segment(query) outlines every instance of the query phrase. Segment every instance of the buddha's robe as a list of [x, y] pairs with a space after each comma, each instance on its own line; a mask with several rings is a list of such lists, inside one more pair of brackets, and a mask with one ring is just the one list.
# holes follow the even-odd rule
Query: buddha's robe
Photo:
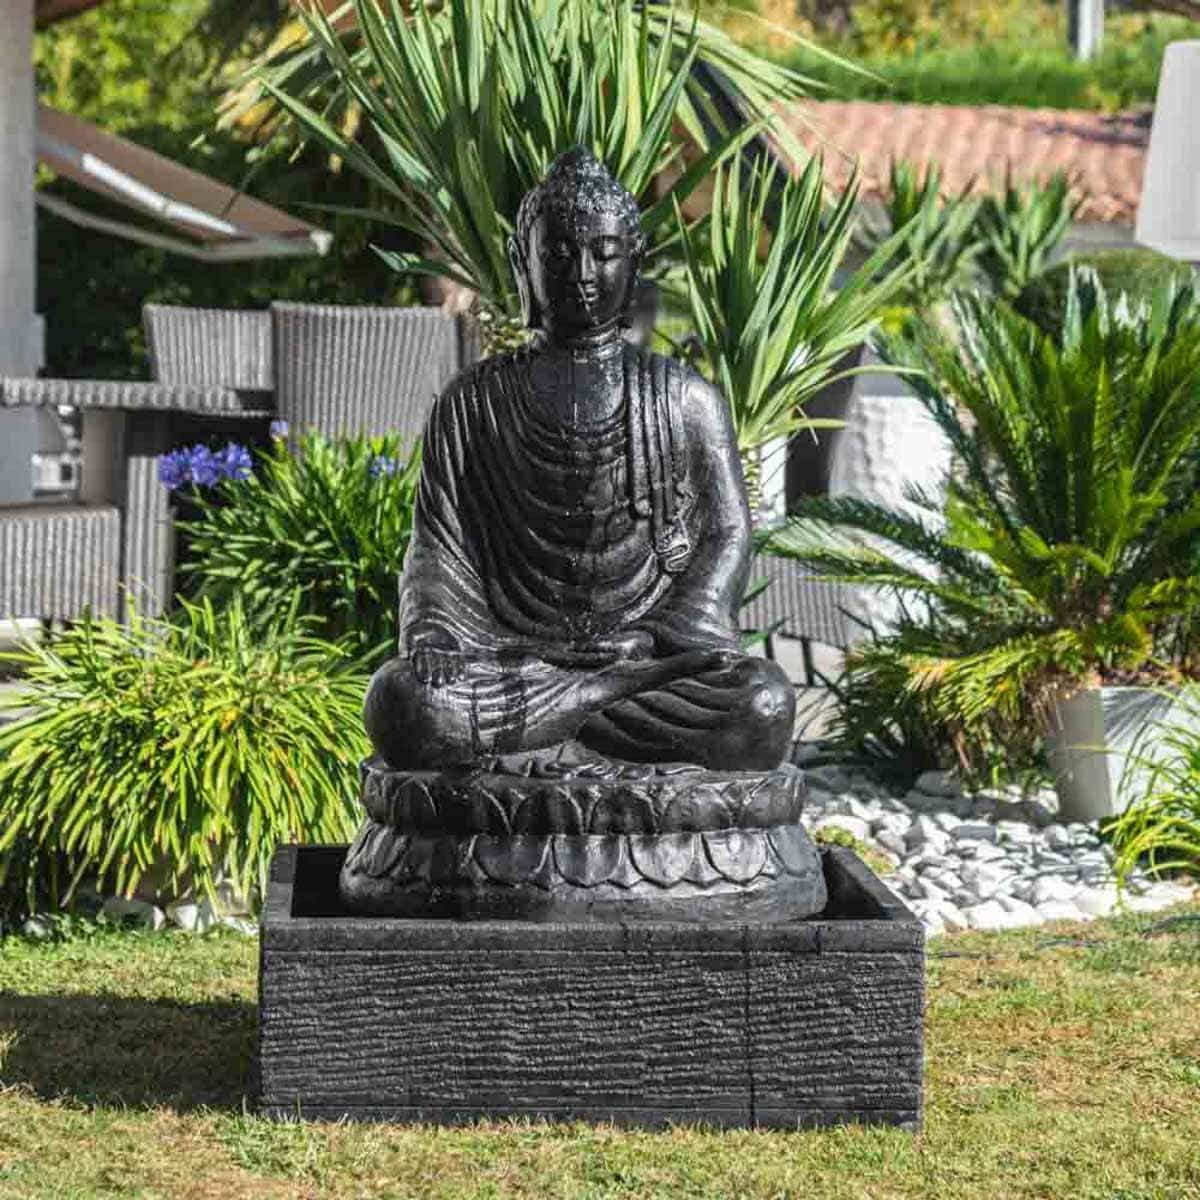
[[[748, 572], [749, 518], [728, 413], [720, 396], [695, 374], [669, 359], [627, 347], [614, 375], [624, 394], [610, 417], [590, 425], [563, 425], [533, 387], [535, 350], [496, 356], [460, 374], [435, 403], [428, 423], [414, 529], [401, 583], [400, 655], [378, 673], [367, 701], [367, 725], [383, 757], [395, 767], [443, 766], [575, 740], [606, 756], [646, 762], [693, 762], [719, 769], [771, 768], [780, 762], [790, 739], [795, 695], [777, 666], [739, 653], [735, 612]], [[417, 681], [409, 657], [426, 637], [448, 635], [457, 643], [466, 665], [459, 679], [435, 686]]]

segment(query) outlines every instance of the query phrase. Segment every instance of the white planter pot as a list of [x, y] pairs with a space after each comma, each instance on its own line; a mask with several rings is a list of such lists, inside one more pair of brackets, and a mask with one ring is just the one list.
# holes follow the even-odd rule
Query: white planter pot
[[[1047, 742], [1063, 820], [1088, 822], [1118, 815], [1143, 792], [1159, 742], [1152, 727], [1166, 722], [1184, 723], [1200, 731], [1195, 715], [1179, 705], [1169, 690], [1137, 687], [1107, 687], [1082, 691], [1057, 707], [1059, 729]], [[1131, 752], [1137, 760], [1148, 760], [1130, 764]]]

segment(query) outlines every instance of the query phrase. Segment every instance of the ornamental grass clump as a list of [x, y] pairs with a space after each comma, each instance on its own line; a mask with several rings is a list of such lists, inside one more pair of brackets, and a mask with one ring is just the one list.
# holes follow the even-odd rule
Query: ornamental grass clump
[[[906, 267], [883, 272], [905, 235], [903, 231], [880, 245], [865, 264], [834, 286], [835, 275], [843, 266], [854, 234], [858, 187], [855, 179], [827, 205], [822, 161], [817, 157], [796, 177], [761, 159], [750, 168], [737, 159], [715, 173], [710, 220], [692, 229], [678, 217], [690, 314], [702, 352], [700, 365], [727, 398], [753, 499], [758, 496], [757, 450], [766, 443], [823, 423], [806, 418], [802, 406], [822, 387], [859, 369], [842, 369], [843, 359], [873, 334], [884, 307], [910, 277]], [[764, 246], [764, 230], [773, 231]]]
[[165, 872], [167, 884], [210, 895], [223, 878], [245, 895], [262, 892], [270, 857], [280, 842], [344, 842], [354, 830], [358, 763], [369, 750], [360, 714], [366, 679], [347, 650], [313, 636], [292, 617], [255, 634], [240, 603], [220, 611], [208, 601], [182, 605], [171, 623], [146, 620], [131, 611], [127, 625], [110, 619], [85, 619], [45, 645], [29, 644], [3, 657], [23, 671], [21, 694], [5, 703], [32, 711], [0, 729], [0, 877], [19, 863], [29, 886], [56, 876], [62, 885], [57, 900], [67, 900], [81, 879], [93, 877], [99, 889], [130, 893], [147, 871]]
[[1132, 871], [1141, 866], [1156, 874], [1181, 870], [1200, 875], [1200, 686], [1189, 684], [1173, 692], [1168, 717], [1145, 728], [1134, 743], [1121, 783], [1133, 793], [1126, 810], [1107, 828], [1115, 854], [1113, 866], [1120, 886], [1125, 886]]
[[[976, 270], [975, 261], [983, 248], [976, 226], [981, 202], [968, 196], [969, 187], [957, 196], [943, 196], [941, 167], [931, 161], [922, 171], [910, 163], [899, 159], [891, 164], [882, 222], [864, 227], [858, 239], [875, 254], [874, 264], [883, 276], [903, 275], [904, 285], [894, 302], [921, 313], [943, 302], [954, 288], [973, 282]], [[879, 258], [879, 247], [888, 243], [892, 253]]]
[[185, 483], [198, 516], [184, 523], [188, 549], [180, 571], [198, 595], [223, 606], [238, 601], [255, 629], [277, 621], [298, 595], [299, 615], [312, 619], [311, 632], [331, 640], [347, 638], [364, 661], [376, 664], [393, 649], [396, 639], [397, 582], [409, 540], [420, 468], [420, 450], [407, 448], [397, 436], [332, 440], [311, 432], [302, 435], [293, 451], [281, 426], [253, 472], [241, 478], [226, 478], [208, 492]]
[[890, 358], [917, 372], [912, 385], [951, 445], [955, 459], [944, 506], [913, 492], [914, 514], [853, 498], [819, 498], [801, 503], [795, 519], [770, 538], [770, 550], [800, 559], [827, 576], [900, 594], [913, 617], [884, 641], [904, 679], [897, 704], [919, 697], [961, 732], [999, 721], [1040, 733], [1053, 727], [1057, 702], [1088, 686], [1200, 677], [1200, 492], [1200, 304], [1192, 287], [1166, 289], [1152, 304], [1110, 303], [1094, 276], [1072, 279], [1062, 338], [1049, 337], [1001, 303], [961, 294], [953, 303], [956, 331], [947, 335], [925, 322], [891, 343]]

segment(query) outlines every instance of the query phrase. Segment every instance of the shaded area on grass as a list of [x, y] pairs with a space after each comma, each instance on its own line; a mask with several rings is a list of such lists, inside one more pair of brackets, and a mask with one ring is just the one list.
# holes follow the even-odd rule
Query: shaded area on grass
[[118, 994], [50, 996], [0, 992], [0, 1084], [27, 1088], [42, 1099], [73, 1101], [83, 1105], [167, 1107], [181, 1113], [202, 1107], [240, 1109], [253, 1092], [253, 1063], [257, 1024], [256, 1006], [246, 1001], [195, 1003], [134, 998]]

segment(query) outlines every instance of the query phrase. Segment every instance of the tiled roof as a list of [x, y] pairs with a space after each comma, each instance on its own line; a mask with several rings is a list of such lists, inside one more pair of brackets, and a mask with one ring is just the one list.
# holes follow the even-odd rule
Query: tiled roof
[[922, 164], [933, 159], [942, 166], [945, 190], [956, 193], [973, 182], [979, 187], [1001, 184], [1010, 165], [1016, 179], [1043, 178], [1063, 167], [1087, 196], [1079, 221], [1132, 224], [1136, 215], [1149, 130], [1149, 114], [1137, 113], [1115, 115], [1063, 110], [852, 102], [806, 102], [793, 108], [788, 120], [811, 151], [824, 149], [828, 176], [833, 183], [844, 183], [858, 158], [864, 195], [878, 196], [886, 187], [890, 163], [895, 158]]

